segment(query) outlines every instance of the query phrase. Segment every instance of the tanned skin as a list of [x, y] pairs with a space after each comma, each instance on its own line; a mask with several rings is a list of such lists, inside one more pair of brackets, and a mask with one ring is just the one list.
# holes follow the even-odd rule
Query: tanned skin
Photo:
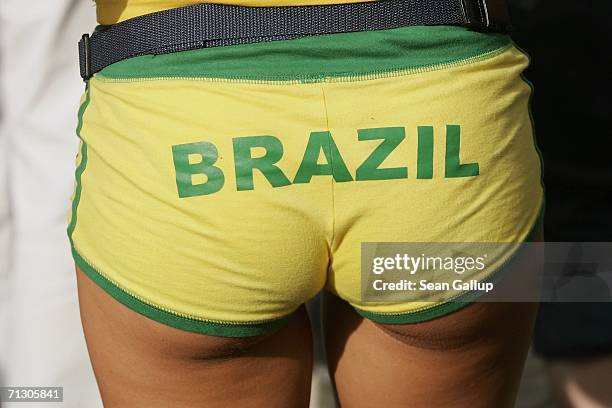
[[[140, 315], [115, 301], [77, 268], [81, 315], [89, 352], [105, 408], [226, 407], [308, 408], [313, 360], [310, 324], [304, 308], [299, 309], [290, 323], [277, 331], [263, 336], [243, 338], [223, 338], [185, 332], [161, 324]], [[418, 324], [380, 325], [359, 316], [348, 304], [328, 294], [325, 306], [325, 333], [328, 363], [340, 406], [344, 408], [397, 407], [509, 408], [513, 406], [538, 306], [531, 303], [475, 303], [447, 316]], [[525, 255], [512, 264], [514, 269], [537, 271], [542, 261]]]

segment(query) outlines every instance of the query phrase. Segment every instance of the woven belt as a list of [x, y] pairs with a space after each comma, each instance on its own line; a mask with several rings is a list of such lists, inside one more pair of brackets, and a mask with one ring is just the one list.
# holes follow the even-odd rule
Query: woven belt
[[503, 32], [509, 30], [509, 19], [503, 0], [380, 0], [357, 3], [305, 6], [254, 7], [213, 4], [200, 4], [167, 10], [136, 17], [108, 27], [91, 35], [85, 34], [79, 42], [80, 75], [85, 81], [108, 65], [135, 56], [151, 54], [162, 54], [202, 48], [298, 38], [307, 36], [349, 32], [379, 30], [419, 25], [462, 25], [478, 30]]

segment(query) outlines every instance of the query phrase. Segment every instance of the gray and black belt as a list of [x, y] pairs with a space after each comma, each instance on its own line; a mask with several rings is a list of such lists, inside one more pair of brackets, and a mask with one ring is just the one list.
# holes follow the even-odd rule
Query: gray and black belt
[[503, 32], [509, 29], [509, 20], [503, 0], [381, 0], [356, 3], [304, 6], [254, 7], [215, 4], [198, 4], [144, 15], [118, 23], [90, 35], [84, 34], [79, 44], [80, 73], [84, 81], [110, 64], [135, 56], [153, 54], [162, 54], [202, 48], [298, 38], [307, 36], [349, 32], [379, 30], [418, 25], [463, 25], [473, 29]]

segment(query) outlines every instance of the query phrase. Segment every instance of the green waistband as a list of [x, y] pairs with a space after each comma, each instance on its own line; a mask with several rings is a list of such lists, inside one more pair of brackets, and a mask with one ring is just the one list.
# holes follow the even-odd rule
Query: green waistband
[[116, 63], [103, 69], [98, 75], [112, 79], [156, 78], [161, 77], [195, 78], [200, 77], [232, 79], [255, 80], [316, 82], [326, 77], [358, 76], [406, 69], [425, 68], [433, 65], [453, 63], [491, 53], [509, 46], [512, 41], [505, 35], [471, 31], [463, 27], [445, 26], [417, 26], [387, 30], [324, 35], [289, 40], [200, 49], [161, 55], [149, 55], [136, 57]]

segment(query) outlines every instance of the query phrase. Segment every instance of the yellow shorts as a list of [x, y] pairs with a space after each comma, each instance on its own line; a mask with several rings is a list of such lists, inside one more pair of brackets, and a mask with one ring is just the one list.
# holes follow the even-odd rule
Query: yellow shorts
[[165, 55], [136, 57], [107, 67], [89, 81], [79, 113], [80, 153], [77, 158], [76, 185], [68, 231], [77, 265], [114, 298], [141, 314], [179, 329], [220, 336], [249, 336], [263, 333], [284, 324], [298, 307], [324, 288], [350, 303], [360, 314], [381, 323], [413, 323], [452, 313], [460, 304], [425, 301], [401, 303], [365, 302], [361, 299], [360, 247], [362, 242], [522, 242], [530, 239], [541, 216], [543, 197], [540, 160], [534, 141], [528, 106], [531, 90], [521, 75], [529, 61], [505, 35], [476, 33], [460, 27], [411, 27], [391, 30], [328, 35], [292, 40], [204, 49]]

